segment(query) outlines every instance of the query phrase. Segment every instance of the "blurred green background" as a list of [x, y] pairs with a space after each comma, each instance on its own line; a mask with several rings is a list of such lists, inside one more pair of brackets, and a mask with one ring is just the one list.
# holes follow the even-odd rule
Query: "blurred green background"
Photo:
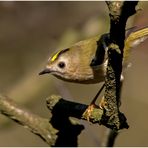
[[[38, 73], [42, 70], [46, 63], [49, 56], [59, 48], [63, 47], [67, 47], [78, 41], [95, 35], [104, 33], [109, 30], [109, 22], [108, 11], [105, 2], [42, 2], [17, 2], [13, 1], [9, 2], [5, 1], [0, 1], [0, 50], [0, 92], [7, 95], [23, 106], [35, 113], [48, 118], [50, 114], [47, 108], [45, 99], [52, 94], [57, 94], [61, 95], [65, 98], [79, 102], [89, 104], [91, 100], [95, 95], [100, 86], [99, 84], [93, 85], [87, 85], [75, 84], [61, 81], [50, 75], [42, 76], [38, 76]], [[147, 136], [148, 138], [148, 120], [147, 116], [148, 110], [148, 96], [147, 91], [148, 77], [148, 49], [148, 39], [146, 41], [132, 50], [129, 61], [132, 63], [132, 67], [128, 68], [125, 73], [125, 81], [123, 86], [121, 112], [124, 112], [127, 117], [130, 128], [127, 130], [122, 130], [116, 140], [115, 146], [148, 146]], [[19, 125], [1, 115], [0, 116], [0, 146], [49, 146], [44, 141]], [[79, 137], [79, 146], [99, 146], [104, 137], [106, 128], [102, 126], [94, 125], [84, 121], [80, 121], [85, 125], [85, 129]], [[148, 25], [147, 15], [148, 13], [148, 2], [138, 2], [141, 9], [135, 16], [130, 18], [127, 25], [127, 28], [133, 26], [144, 26]]]

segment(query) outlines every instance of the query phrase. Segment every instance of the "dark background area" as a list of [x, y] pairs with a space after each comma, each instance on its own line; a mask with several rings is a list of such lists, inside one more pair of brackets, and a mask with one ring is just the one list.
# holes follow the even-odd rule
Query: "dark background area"
[[[51, 53], [62, 47], [67, 47], [78, 41], [82, 40], [95, 35], [104, 33], [109, 30], [109, 22], [108, 11], [105, 2], [15, 2], [13, 1], [9, 2], [5, 1], [0, 3], [0, 82], [0, 92], [7, 95], [23, 106], [35, 113], [47, 118], [51, 116], [46, 106], [45, 99], [52, 94], [58, 94], [67, 99], [88, 104], [95, 95], [100, 86], [99, 84], [93, 85], [87, 85], [75, 84], [61, 81], [50, 75], [41, 77], [37, 75], [45, 65]], [[129, 60], [133, 65], [125, 71], [125, 81], [123, 86], [121, 112], [124, 112], [128, 120], [130, 127], [128, 130], [122, 130], [116, 140], [115, 146], [148, 146], [147, 138], [148, 136], [147, 116], [148, 110], [148, 96], [147, 91], [148, 77], [148, 49], [148, 39], [146, 41], [132, 50]], [[0, 116], [0, 146], [49, 146], [44, 141], [19, 125], [1, 115]], [[79, 137], [79, 146], [99, 146], [104, 137], [106, 128], [102, 126], [94, 125], [84, 121], [79, 121], [85, 125], [85, 129]], [[135, 16], [130, 18], [127, 25], [127, 28], [133, 26], [148, 26], [147, 13], [148, 2], [139, 2], [139, 7], [142, 8]]]

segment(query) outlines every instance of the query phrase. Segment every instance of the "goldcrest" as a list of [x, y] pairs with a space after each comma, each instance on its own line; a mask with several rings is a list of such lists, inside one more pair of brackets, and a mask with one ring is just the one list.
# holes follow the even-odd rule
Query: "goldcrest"
[[[107, 57], [107, 53], [108, 47], [110, 43], [109, 36], [109, 32], [108, 34], [101, 35], [103, 36], [98, 35], [89, 39], [84, 40], [79, 42], [68, 48], [61, 50], [60, 50], [50, 57], [47, 64], [45, 69], [41, 72], [38, 74], [40, 75], [44, 74], [49, 73], [55, 76], [60, 79], [71, 82], [86, 84], [91, 84], [98, 83], [104, 81], [108, 59]], [[145, 40], [148, 36], [148, 27], [147, 27], [134, 31], [131, 29], [132, 30], [128, 30], [127, 35], [125, 41], [124, 53], [123, 58], [123, 65], [125, 64], [128, 57], [129, 51], [129, 49], [139, 44]]]

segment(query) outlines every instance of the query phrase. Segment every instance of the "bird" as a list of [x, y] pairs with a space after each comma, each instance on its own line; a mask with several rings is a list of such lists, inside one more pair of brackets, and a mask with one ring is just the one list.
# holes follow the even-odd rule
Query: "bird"
[[[93, 84], [98, 83], [104, 81], [105, 73], [106, 75], [107, 59], [107, 50], [109, 42], [109, 33], [105, 34], [101, 35], [103, 36], [98, 35], [89, 39], [84, 40], [77, 43], [68, 48], [60, 50], [55, 53], [49, 58], [46, 66], [44, 70], [39, 73], [39, 75], [47, 74], [49, 73], [62, 80], [76, 83], [87, 84]], [[144, 27], [143, 29], [139, 29], [135, 31], [131, 31], [127, 37], [126, 36], [125, 42], [123, 58], [123, 66], [124, 64], [128, 58], [129, 54], [129, 49], [134, 47], [144, 41], [148, 36], [148, 27]], [[98, 58], [97, 60], [94, 59], [96, 54]]]
[[[106, 70], [108, 61], [108, 57], [107, 50], [108, 52], [108, 47], [110, 44], [110, 33], [106, 33], [102, 35], [97, 35], [88, 39], [87, 39], [80, 41], [69, 47], [64, 49], [61, 49], [56, 52], [51, 56], [49, 58], [44, 70], [42, 70], [39, 74], [39, 75], [48, 74], [50, 73], [59, 79], [61, 79], [65, 81], [76, 83], [87, 84], [94, 84], [102, 82], [105, 80]], [[142, 42], [147, 39], [148, 35], [148, 26], [141, 28], [132, 27], [132, 28], [127, 30], [126, 33], [124, 44], [123, 63], [123, 68], [125, 64], [126, 65], [128, 57], [129, 57], [130, 49], [134, 47]], [[92, 101], [90, 106], [93, 105], [97, 97], [97, 95], [93, 101]], [[101, 91], [104, 86], [104, 84], [101, 89]], [[103, 105], [100, 105], [100, 109], [101, 107]]]

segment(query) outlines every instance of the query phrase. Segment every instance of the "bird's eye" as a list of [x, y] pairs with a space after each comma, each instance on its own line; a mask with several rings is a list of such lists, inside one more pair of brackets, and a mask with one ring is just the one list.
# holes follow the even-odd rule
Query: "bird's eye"
[[64, 68], [65, 67], [65, 63], [63, 62], [59, 62], [58, 65], [59, 68]]

